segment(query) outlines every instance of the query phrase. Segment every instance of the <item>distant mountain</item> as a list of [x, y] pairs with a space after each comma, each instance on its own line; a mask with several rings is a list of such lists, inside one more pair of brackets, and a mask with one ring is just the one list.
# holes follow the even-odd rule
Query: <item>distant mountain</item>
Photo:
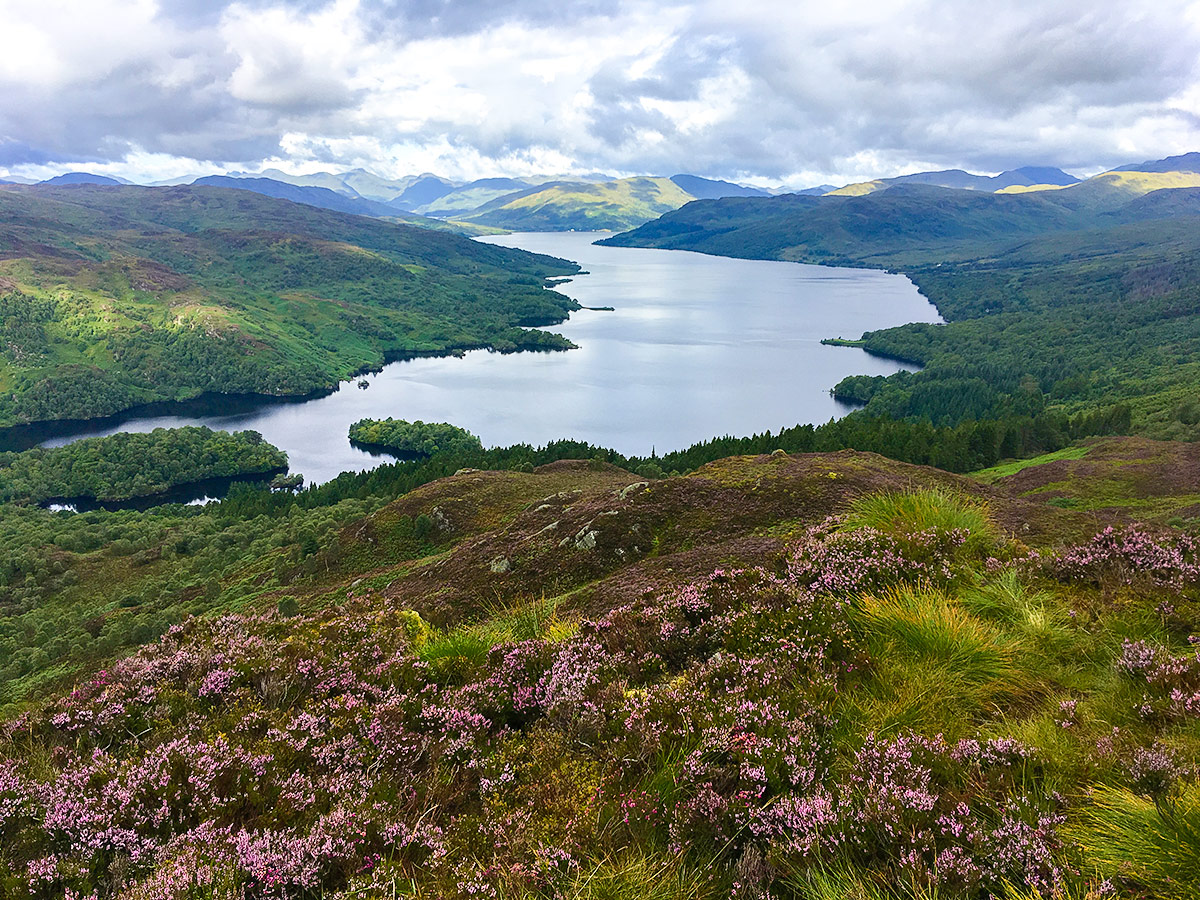
[[1200, 187], [1156, 189], [1133, 200], [1108, 215], [1122, 222], [1132, 222], [1189, 216], [1200, 217]]
[[615, 245], [689, 249], [729, 256], [884, 265], [902, 255], [925, 254], [942, 262], [954, 258], [957, 251], [968, 257], [987, 242], [1018, 239], [1055, 232], [1082, 231], [1150, 220], [1196, 216], [1200, 207], [1200, 172], [1164, 169], [1166, 164], [1190, 165], [1200, 161], [1198, 153], [1156, 163], [1140, 164], [1137, 170], [1120, 169], [1065, 186], [1041, 183], [1042, 178], [1071, 178], [1057, 170], [1031, 169], [1012, 171], [991, 180], [1039, 180], [1034, 190], [991, 192], [967, 188], [947, 188], [921, 183], [922, 177], [981, 178], [964, 173], [921, 173], [917, 176], [863, 183], [857, 196], [847, 188], [822, 197], [792, 195], [770, 198], [735, 198], [694, 203], [605, 242]]
[[836, 186], [828, 184], [824, 184], [792, 192], [800, 195], [817, 196], [821, 196], [836, 190]]
[[922, 184], [957, 189], [993, 192], [1016, 186], [1045, 185], [1064, 186], [1077, 183], [1079, 179], [1059, 169], [1051, 167], [1023, 167], [991, 176], [978, 175], [958, 169], [922, 172], [852, 184], [828, 192], [832, 194], [842, 196], [858, 196], [898, 184]]
[[804, 196], [792, 194], [769, 198], [732, 198], [694, 203], [605, 242], [619, 246], [649, 246], [673, 249], [692, 249], [721, 255], [836, 263], [863, 262], [878, 264], [878, 259], [901, 250], [943, 248], [949, 244], [1035, 234], [1068, 229], [1082, 219], [1080, 214], [1057, 203], [1047, 194], [1010, 195], [916, 184], [900, 184], [859, 196]]
[[1158, 173], [1175, 171], [1184, 172], [1200, 173], [1200, 152], [1190, 152], [1188, 153], [1159, 160], [1149, 161], [1119, 167], [1111, 171], [1132, 171]]
[[1042, 184], [1066, 186], [1080, 182], [1079, 178], [1054, 167], [1039, 167], [1027, 166], [1002, 173], [992, 179], [998, 187], [1005, 187], [1018, 184]]
[[339, 177], [346, 188], [365, 198], [382, 202], [389, 202], [400, 196], [419, 176], [412, 175], [397, 179], [386, 179], [360, 168], [343, 173]]
[[[196, 173], [191, 173], [157, 181], [147, 182], [142, 186], [153, 187], [165, 187], [191, 184], [203, 177], [207, 177]], [[229, 177], [237, 177], [239, 176], [233, 175]]]
[[460, 219], [466, 221], [515, 230], [623, 230], [643, 223], [694, 200], [669, 178], [636, 177], [596, 184], [561, 182], [535, 187], [511, 197], [501, 198]]
[[1037, 197], [1055, 195], [1058, 202], [1079, 210], [1095, 213], [1107, 213], [1121, 209], [1132, 200], [1157, 191], [1200, 187], [1200, 172], [1180, 171], [1147, 171], [1123, 169], [1102, 173], [1078, 184], [1059, 189], [1047, 188], [1035, 189]]
[[[699, 198], [742, 197], [767, 197], [767, 192], [731, 183], [684, 174], [669, 177], [637, 177], [589, 183], [572, 180], [549, 182], [497, 197], [471, 211], [456, 214], [459, 220], [515, 230], [620, 230], [638, 225]], [[464, 186], [444, 196], [438, 203], [472, 200], [471, 186]], [[441, 215], [436, 202], [420, 210], [431, 215]], [[499, 192], [502, 186], [501, 180], [489, 179]]]
[[341, 212], [378, 217], [399, 215], [401, 211], [385, 204], [356, 197], [350, 197], [325, 187], [303, 186], [264, 177], [239, 177], [214, 175], [196, 179], [192, 185], [223, 187], [245, 190], [268, 196]]
[[234, 177], [250, 179], [255, 178], [264, 178], [296, 186], [322, 188], [353, 197], [359, 197], [358, 192], [347, 186], [343, 176], [325, 172], [302, 175], [293, 175], [277, 169], [267, 169], [257, 174], [245, 173], [230, 173]]
[[678, 174], [671, 176], [670, 180], [695, 199], [717, 199], [725, 197], [754, 196], [769, 196], [768, 192], [724, 181], [710, 179], [688, 174]]
[[445, 223], [437, 219], [406, 212], [391, 204], [349, 196], [324, 188], [289, 184], [271, 179], [227, 176], [207, 176], [194, 180], [193, 185], [238, 189], [329, 210], [378, 218], [386, 218], [421, 227], [465, 233], [478, 233], [490, 230], [471, 226]]
[[438, 217], [449, 217], [466, 214], [479, 209], [485, 205], [504, 197], [509, 197], [526, 192], [542, 184], [510, 178], [488, 178], [478, 180], [456, 187], [427, 204], [416, 207], [415, 211], [423, 215]]
[[106, 176], [83, 172], [73, 172], [56, 176], [38, 183], [49, 185], [68, 185], [85, 184], [118, 185], [125, 183], [120, 180]]
[[420, 207], [430, 204], [453, 191], [456, 186], [454, 182], [436, 175], [424, 174], [415, 179], [400, 195], [394, 198], [393, 202], [405, 210], [413, 211]]

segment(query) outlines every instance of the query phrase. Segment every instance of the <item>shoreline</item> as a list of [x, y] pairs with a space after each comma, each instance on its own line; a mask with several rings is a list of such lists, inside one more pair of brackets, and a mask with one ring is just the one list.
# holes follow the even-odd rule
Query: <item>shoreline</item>
[[102, 499], [86, 495], [74, 497], [49, 497], [34, 504], [46, 510], [56, 506], [73, 508], [59, 511], [89, 512], [101, 510], [110, 512], [125, 510], [145, 511], [158, 506], [174, 504], [188, 504], [196, 500], [211, 496], [218, 500], [223, 498], [235, 483], [265, 484], [278, 475], [288, 473], [288, 466], [283, 466], [264, 471], [248, 472], [225, 476], [217, 476], [173, 485], [164, 491], [121, 499]]

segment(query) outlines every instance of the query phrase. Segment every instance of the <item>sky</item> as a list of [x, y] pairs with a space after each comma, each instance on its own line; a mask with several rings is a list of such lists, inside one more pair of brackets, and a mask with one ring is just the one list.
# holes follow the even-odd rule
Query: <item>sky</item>
[[947, 168], [992, 173], [1022, 165], [1054, 165], [1079, 174], [1200, 149], [1200, 1], [994, 0], [985, 5], [959, 0], [829, 2], [824, 0], [307, 0], [0, 0], [5, 52], [0, 55], [0, 175], [42, 177], [82, 169], [146, 182], [183, 175], [278, 168], [295, 173], [365, 168], [387, 178], [430, 171], [461, 180], [494, 176], [692, 173], [755, 184], [799, 187]]

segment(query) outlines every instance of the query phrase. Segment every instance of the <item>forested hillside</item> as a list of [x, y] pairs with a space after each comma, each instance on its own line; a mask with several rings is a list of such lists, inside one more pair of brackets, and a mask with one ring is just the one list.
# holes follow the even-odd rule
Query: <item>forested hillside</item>
[[1196, 188], [1162, 186], [1195, 183], [1200, 174], [1146, 164], [1147, 171], [1115, 171], [1066, 188], [1005, 195], [902, 184], [861, 196], [750, 198], [695, 203], [607, 242], [616, 245], [679, 248], [726, 255], [888, 268], [906, 274], [937, 306], [947, 325], [914, 324], [863, 335], [835, 336], [879, 354], [925, 366], [921, 372], [882, 378], [850, 377], [836, 387], [839, 398], [865, 404], [868, 414], [929, 420], [942, 425], [1057, 409], [1072, 415], [1117, 402], [1130, 406], [1132, 430], [1162, 438], [1200, 438], [1200, 410], [1196, 402], [1200, 373], [1200, 215]]
[[287, 455], [262, 439], [258, 432], [246, 431], [231, 434], [192, 426], [173, 429], [158, 428], [148, 433], [118, 433], [111, 436], [81, 439], [64, 446], [0, 453], [0, 501], [25, 501], [39, 503], [52, 499], [66, 500], [121, 501], [163, 493], [176, 486], [217, 478], [264, 476], [287, 470]]
[[206, 392], [299, 395], [327, 388], [356, 372], [407, 355], [451, 352], [474, 347], [565, 349], [572, 345], [557, 335], [528, 328], [563, 321], [575, 303], [543, 287], [546, 278], [577, 272], [574, 264], [442, 233], [315, 208], [229, 188], [80, 186], [5, 186], [0, 196], [0, 423], [103, 416], [149, 401], [182, 399]]

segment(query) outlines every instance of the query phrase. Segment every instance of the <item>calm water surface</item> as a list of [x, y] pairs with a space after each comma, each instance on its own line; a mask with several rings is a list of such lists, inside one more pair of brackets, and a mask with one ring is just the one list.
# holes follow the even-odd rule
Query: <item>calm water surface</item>
[[254, 404], [242, 409], [210, 409], [207, 414], [138, 417], [107, 427], [88, 427], [44, 442], [52, 446], [89, 436], [198, 423], [227, 431], [254, 429], [288, 453], [292, 472], [302, 472], [310, 484], [324, 482], [343, 471], [368, 469], [387, 459], [350, 447], [348, 426], [364, 416], [452, 422], [477, 434], [489, 446], [523, 442], [538, 444], [566, 436], [636, 455], [679, 449], [719, 434], [741, 435], [803, 423], [820, 423], [849, 411], [830, 397], [829, 389], [847, 374], [892, 374], [904, 367], [856, 349], [821, 346], [823, 337], [857, 338], [864, 331], [917, 321], [940, 322], [936, 311], [905, 277], [873, 271], [713, 257], [689, 252], [598, 247], [591, 242], [603, 235], [584, 233], [531, 233], [488, 237], [487, 241], [576, 260], [588, 273], [558, 288], [586, 307], [612, 306], [614, 311], [579, 310], [565, 323], [551, 328], [581, 346], [572, 352], [500, 354], [477, 350], [464, 356], [397, 362], [368, 377], [368, 390], [348, 381], [331, 395], [303, 402]]

